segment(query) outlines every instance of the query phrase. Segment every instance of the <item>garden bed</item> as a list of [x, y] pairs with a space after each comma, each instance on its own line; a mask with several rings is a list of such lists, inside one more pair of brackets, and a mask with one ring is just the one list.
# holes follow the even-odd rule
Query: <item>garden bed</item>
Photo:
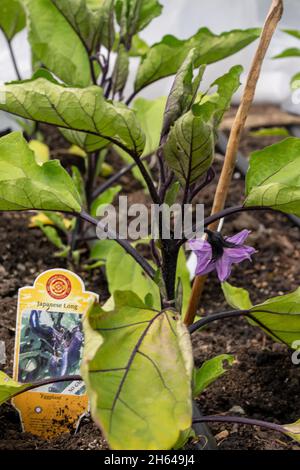
[[[247, 321], [239, 319], [213, 324], [195, 335], [193, 341], [196, 357], [196, 364], [222, 353], [234, 354], [236, 360], [231, 370], [212, 387], [203, 394], [199, 401], [204, 414], [243, 413], [248, 417], [282, 423], [296, 422], [300, 414], [300, 368], [292, 364], [290, 350], [270, 340], [258, 329], [248, 326]], [[246, 228], [252, 230], [250, 244], [259, 249], [252, 265], [248, 264], [246, 268], [236, 266], [230, 279], [231, 284], [248, 289], [255, 302], [294, 290], [299, 286], [300, 263], [300, 242], [299, 231], [285, 215], [248, 213], [229, 219], [224, 226], [224, 234], [231, 234]], [[27, 230], [29, 215], [19, 214], [0, 214], [0, 271], [1, 275], [0, 298], [0, 339], [6, 343], [7, 363], [3, 369], [8, 375], [12, 373], [15, 319], [18, 289], [25, 285], [31, 285], [40, 272], [55, 267], [68, 267], [66, 261], [52, 256], [53, 250], [38, 229]], [[17, 412], [7, 403], [0, 408], [0, 449], [107, 449], [106, 444], [99, 431], [88, 417], [84, 418], [76, 435], [65, 435], [49, 442], [22, 433]], [[213, 426], [212, 428], [221, 449], [300, 449], [296, 444], [274, 432], [227, 424]], [[227, 307], [217, 279], [213, 273], [209, 278], [203, 299], [201, 313], [224, 311]], [[75, 270], [84, 279], [88, 289], [97, 292], [103, 301], [108, 294], [104, 276], [101, 271], [88, 272]], [[241, 176], [237, 171], [227, 205], [242, 203], [244, 184]], [[255, 139], [245, 134], [241, 148], [246, 151], [262, 148], [266, 143], [259, 138]], [[208, 212], [215, 187], [213, 183], [201, 196]], [[142, 193], [137, 185], [130, 185], [131, 197], [141, 202]], [[221, 164], [217, 161], [215, 166], [218, 171]]]

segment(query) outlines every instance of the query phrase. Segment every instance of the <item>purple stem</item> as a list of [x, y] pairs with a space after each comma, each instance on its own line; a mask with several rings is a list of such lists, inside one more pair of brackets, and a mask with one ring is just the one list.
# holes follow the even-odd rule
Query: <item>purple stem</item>
[[194, 420], [193, 419], [193, 423], [228, 423], [255, 426], [272, 430], [287, 435], [287, 430], [285, 430], [283, 426], [277, 424], [264, 421], [260, 420], [253, 419], [241, 417], [231, 416], [211, 416], [205, 416], [201, 418]]
[[49, 385], [55, 383], [69, 382], [78, 381], [83, 381], [82, 377], [79, 375], [69, 375], [67, 376], [66, 376], [55, 378], [54, 377], [45, 379], [34, 383], [33, 384], [29, 384], [27, 388], [20, 391], [19, 391], [9, 398], [13, 398], [31, 390], [33, 390], [42, 386]]

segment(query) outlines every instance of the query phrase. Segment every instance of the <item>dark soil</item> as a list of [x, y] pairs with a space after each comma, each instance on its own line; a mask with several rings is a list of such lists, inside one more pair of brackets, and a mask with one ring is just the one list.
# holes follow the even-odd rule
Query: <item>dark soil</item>
[[[291, 353], [287, 348], [268, 339], [262, 331], [249, 325], [246, 321], [239, 319], [219, 322], [196, 334], [193, 340], [196, 362], [198, 366], [204, 361], [219, 354], [228, 353], [235, 355], [235, 363], [231, 369], [202, 395], [199, 401], [203, 414], [244, 414], [248, 417], [286, 424], [296, 421], [300, 416], [300, 368], [292, 364]], [[299, 230], [283, 215], [276, 214], [248, 213], [234, 217], [227, 221], [224, 227], [224, 234], [232, 234], [244, 228], [253, 230], [248, 242], [258, 250], [253, 263], [235, 267], [230, 281], [233, 285], [248, 288], [255, 303], [270, 297], [293, 291], [299, 286], [300, 262], [300, 241]], [[52, 247], [37, 229], [27, 229], [29, 216], [24, 214], [1, 214], [0, 219], [0, 272], [1, 276], [0, 295], [0, 340], [5, 341], [7, 352], [7, 363], [3, 370], [10, 374], [12, 370], [17, 292], [20, 287], [32, 284], [36, 276], [44, 270], [55, 267], [69, 267], [63, 259], [53, 257]], [[7, 403], [0, 408], [0, 449], [105, 449], [106, 445], [100, 432], [88, 417], [84, 419], [76, 436], [65, 435], [49, 442], [22, 433], [17, 412]], [[215, 425], [211, 427], [221, 449], [241, 449], [275, 450], [300, 449], [294, 442], [271, 431], [234, 425]], [[214, 274], [209, 277], [202, 303], [201, 314], [228, 310], [218, 282]], [[107, 288], [103, 273], [99, 270], [87, 273], [73, 267], [79, 275], [85, 279], [88, 289], [99, 293], [103, 300], [107, 295]], [[236, 205], [243, 201], [244, 182], [240, 174], [236, 173], [228, 203]], [[205, 202], [208, 211], [213, 193], [213, 185], [199, 197], [199, 202]], [[247, 150], [251, 151], [262, 147], [260, 139], [254, 139], [251, 146], [247, 140]], [[137, 187], [132, 197], [141, 201], [142, 193]], [[216, 169], [220, 168], [220, 163], [216, 163]]]

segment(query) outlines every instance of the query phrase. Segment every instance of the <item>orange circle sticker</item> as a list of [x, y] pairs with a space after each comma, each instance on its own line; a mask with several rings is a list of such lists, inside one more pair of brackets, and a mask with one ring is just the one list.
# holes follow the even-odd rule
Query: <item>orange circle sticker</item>
[[48, 293], [52, 298], [60, 300], [65, 298], [70, 294], [71, 290], [71, 282], [65, 275], [59, 274], [50, 277], [47, 282], [46, 287]]

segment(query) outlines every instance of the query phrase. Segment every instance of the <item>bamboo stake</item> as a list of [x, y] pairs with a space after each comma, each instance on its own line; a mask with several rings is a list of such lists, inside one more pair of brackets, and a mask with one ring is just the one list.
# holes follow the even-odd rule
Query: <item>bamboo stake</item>
[[[236, 163], [237, 154], [242, 134], [250, 108], [253, 102], [264, 59], [275, 31], [283, 13], [283, 0], [273, 0], [261, 34], [260, 41], [254, 57], [245, 87], [244, 94], [233, 124], [229, 139], [221, 175], [218, 184], [211, 213], [212, 215], [224, 209], [229, 189]], [[204, 287], [206, 276], [197, 276], [194, 282], [189, 305], [184, 321], [187, 326], [191, 325], [194, 321], [199, 303]], [[209, 227], [210, 230], [216, 230], [218, 221]]]

